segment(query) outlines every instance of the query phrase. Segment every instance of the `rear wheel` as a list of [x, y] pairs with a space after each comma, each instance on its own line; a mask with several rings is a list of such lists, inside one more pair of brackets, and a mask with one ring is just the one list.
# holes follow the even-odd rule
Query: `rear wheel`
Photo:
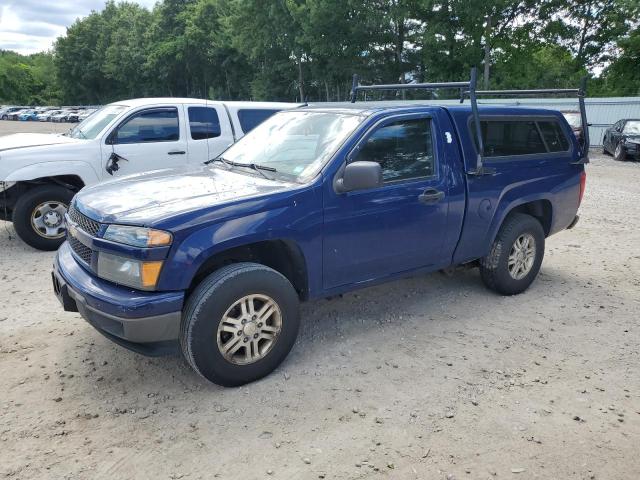
[[517, 213], [509, 216], [500, 229], [489, 254], [481, 260], [480, 266], [481, 278], [487, 287], [503, 295], [514, 295], [525, 291], [537, 276], [544, 256], [545, 234], [539, 221], [530, 215]]
[[65, 234], [64, 217], [74, 193], [66, 188], [56, 185], [43, 185], [29, 190], [19, 197], [14, 207], [12, 220], [17, 234], [24, 242], [39, 250], [56, 250], [64, 241]]
[[193, 369], [209, 381], [224, 386], [238, 386], [262, 378], [274, 370], [285, 358], [295, 343], [299, 326], [299, 302], [297, 294], [290, 282], [278, 272], [263, 265], [252, 263], [238, 263], [224, 267], [210, 275], [198, 286], [190, 297], [183, 313], [180, 337], [183, 354]]

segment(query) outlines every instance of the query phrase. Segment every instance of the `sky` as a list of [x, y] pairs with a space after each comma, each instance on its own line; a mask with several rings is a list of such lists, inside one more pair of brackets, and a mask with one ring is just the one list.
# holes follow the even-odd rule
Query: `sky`
[[[105, 0], [0, 0], [0, 49], [12, 50], [22, 54], [29, 54], [49, 50], [57, 37], [65, 34], [66, 30], [77, 18], [86, 16], [93, 10], [101, 10], [105, 4]], [[137, 3], [150, 8], [155, 4], [156, 0], [132, 0]]]

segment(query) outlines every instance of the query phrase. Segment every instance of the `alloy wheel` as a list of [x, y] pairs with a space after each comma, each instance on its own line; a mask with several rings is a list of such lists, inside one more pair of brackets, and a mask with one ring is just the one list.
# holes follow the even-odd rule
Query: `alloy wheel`
[[262, 359], [273, 349], [282, 328], [282, 314], [278, 305], [271, 297], [260, 294], [251, 294], [243, 297], [230, 306], [222, 317], [218, 327], [216, 337], [218, 349], [225, 359], [231, 363], [238, 365], [246, 365], [254, 363]]
[[508, 259], [508, 269], [511, 276], [516, 280], [520, 280], [527, 276], [534, 264], [536, 253], [535, 239], [530, 233], [524, 233], [517, 237], [511, 249]]

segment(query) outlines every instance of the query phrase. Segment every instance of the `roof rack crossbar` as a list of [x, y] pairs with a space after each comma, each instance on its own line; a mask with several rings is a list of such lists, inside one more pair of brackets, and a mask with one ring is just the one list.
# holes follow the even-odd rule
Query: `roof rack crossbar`
[[[499, 96], [506, 95], [526, 95], [549, 94], [572, 94], [576, 95], [581, 91], [578, 89], [531, 89], [527, 90], [477, 90], [475, 95], [495, 95]], [[469, 93], [465, 92], [467, 94]]]
[[428, 90], [443, 89], [448, 89], [469, 88], [471, 82], [450, 82], [428, 83], [393, 84], [370, 85], [364, 86], [359, 84], [359, 79], [358, 75], [354, 75], [350, 101], [354, 104], [356, 100], [358, 92], [363, 91], [386, 90], [409, 90], [424, 89]]
[[484, 150], [481, 132], [479, 115], [475, 93], [477, 81], [477, 71], [474, 66], [471, 70], [470, 81], [461, 82], [412, 83], [408, 84], [392, 84], [370, 85], [364, 86], [359, 84], [359, 76], [356, 74], [353, 75], [350, 97], [351, 103], [356, 103], [358, 92], [364, 91], [399, 90], [413, 90], [422, 89], [426, 90], [447, 89], [454, 89], [460, 91], [461, 102], [467, 94], [471, 101], [472, 113], [474, 120], [474, 128], [479, 152], [475, 168], [466, 173], [470, 175], [482, 175], [491, 173], [490, 169], [483, 168], [483, 154]]

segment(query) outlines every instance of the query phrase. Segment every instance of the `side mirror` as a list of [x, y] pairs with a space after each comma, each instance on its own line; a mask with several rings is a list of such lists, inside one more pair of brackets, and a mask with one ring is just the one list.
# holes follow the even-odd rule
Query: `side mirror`
[[337, 180], [335, 184], [335, 189], [337, 193], [343, 193], [351, 191], [371, 189], [382, 185], [382, 173], [380, 164], [376, 162], [366, 161], [358, 161], [347, 164], [342, 173], [342, 177]]

